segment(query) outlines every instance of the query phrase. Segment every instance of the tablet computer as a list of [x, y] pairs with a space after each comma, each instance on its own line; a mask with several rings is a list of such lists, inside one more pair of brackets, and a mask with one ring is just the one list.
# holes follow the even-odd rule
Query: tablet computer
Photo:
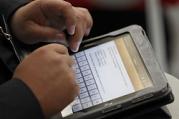
[[80, 93], [73, 103], [69, 105], [61, 112], [62, 118], [68, 119], [89, 118], [97, 118], [105, 115], [114, 111], [132, 107], [137, 104], [141, 105], [148, 102], [153, 101], [165, 96], [170, 92], [166, 78], [155, 57], [151, 46], [148, 39], [145, 34], [144, 30], [140, 26], [135, 25], [116, 31], [95, 38], [89, 39], [84, 41], [81, 46], [79, 52], [75, 53], [71, 53], [75, 63], [73, 67], [76, 73], [76, 80], [80, 88]]
[[[78, 97], [61, 112], [58, 114], [58, 118], [69, 119], [79, 119], [102, 118], [119, 113], [140, 107], [148, 104], [148, 107], [142, 108], [142, 110], [149, 107], [152, 108], [151, 103], [155, 104], [153, 107], [157, 105], [161, 106], [165, 104], [169, 103], [173, 101], [173, 96], [170, 88], [167, 82], [166, 78], [155, 57], [153, 50], [147, 37], [144, 31], [140, 26], [136, 25], [130, 26], [104, 35], [89, 39], [83, 41], [80, 47], [79, 52], [75, 53], [69, 52], [75, 62], [73, 68], [76, 74], [76, 81], [80, 88], [80, 93]], [[18, 46], [17, 51], [21, 59], [32, 50]]]

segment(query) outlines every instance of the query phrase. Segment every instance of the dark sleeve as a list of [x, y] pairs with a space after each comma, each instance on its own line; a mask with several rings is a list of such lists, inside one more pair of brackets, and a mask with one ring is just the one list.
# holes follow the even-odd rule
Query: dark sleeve
[[3, 14], [4, 15], [6, 19], [10, 19], [8, 18], [11, 17], [11, 16], [16, 9], [23, 5], [28, 3], [30, 1], [28, 0], [0, 0], [0, 14]]
[[1, 85], [0, 86], [0, 119], [44, 119], [43, 114], [41, 110], [40, 105], [37, 100], [36, 98], [28, 87], [20, 80], [13, 79]]

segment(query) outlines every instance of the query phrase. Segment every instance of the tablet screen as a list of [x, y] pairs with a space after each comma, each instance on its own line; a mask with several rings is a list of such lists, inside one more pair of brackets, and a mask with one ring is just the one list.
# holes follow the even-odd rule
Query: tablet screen
[[99, 45], [85, 50], [77, 53], [72, 56], [75, 62], [73, 67], [76, 73], [76, 80], [79, 85], [80, 89], [80, 94], [75, 100], [75, 101], [62, 111], [62, 116], [64, 117], [68, 115], [99, 104], [121, 97], [152, 86], [152, 82], [137, 50], [130, 35], [131, 34], [125, 34], [118, 37], [113, 40]]

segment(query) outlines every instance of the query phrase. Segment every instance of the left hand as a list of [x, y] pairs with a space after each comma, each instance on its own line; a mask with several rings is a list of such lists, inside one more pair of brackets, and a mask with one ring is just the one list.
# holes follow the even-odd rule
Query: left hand
[[18, 9], [14, 14], [11, 21], [11, 25], [12, 33], [21, 41], [28, 44], [33, 44], [39, 42], [60, 42], [64, 40], [68, 40], [66, 38], [66, 34], [64, 33], [65, 29], [70, 37], [69, 41], [69, 45], [72, 51], [77, 51], [81, 42], [83, 37], [88, 35], [90, 32], [93, 23], [92, 18], [90, 14], [87, 9], [83, 8], [77, 7], [72, 6], [70, 3], [63, 0], [35, 0]]

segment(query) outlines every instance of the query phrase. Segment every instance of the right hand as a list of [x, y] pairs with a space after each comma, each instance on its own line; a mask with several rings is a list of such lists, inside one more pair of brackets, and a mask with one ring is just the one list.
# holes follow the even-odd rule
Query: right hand
[[[13, 35], [14, 35], [21, 41], [28, 44], [32, 44], [40, 42], [60, 42], [60, 43], [65, 41], [68, 40], [70, 49], [75, 52], [79, 50], [78, 49], [83, 37], [89, 35], [93, 22], [92, 18], [88, 10], [84, 8], [71, 6], [71, 3], [67, 2], [63, 0], [35, 0], [23, 6], [22, 6], [14, 12], [14, 14], [11, 20], [11, 27]], [[66, 39], [66, 35], [65, 31], [67, 31], [68, 35], [70, 36], [69, 39]]]
[[49, 44], [51, 45], [44, 46], [38, 49], [26, 57], [22, 62], [16, 69], [14, 74], [13, 77], [21, 80], [30, 88], [38, 100], [44, 113], [45, 117], [49, 117], [65, 108], [69, 103], [73, 101], [76, 96], [78, 95], [79, 89], [75, 81], [75, 76], [74, 72], [72, 68], [73, 63], [72, 59], [69, 55], [67, 49], [63, 45], [55, 44]]

